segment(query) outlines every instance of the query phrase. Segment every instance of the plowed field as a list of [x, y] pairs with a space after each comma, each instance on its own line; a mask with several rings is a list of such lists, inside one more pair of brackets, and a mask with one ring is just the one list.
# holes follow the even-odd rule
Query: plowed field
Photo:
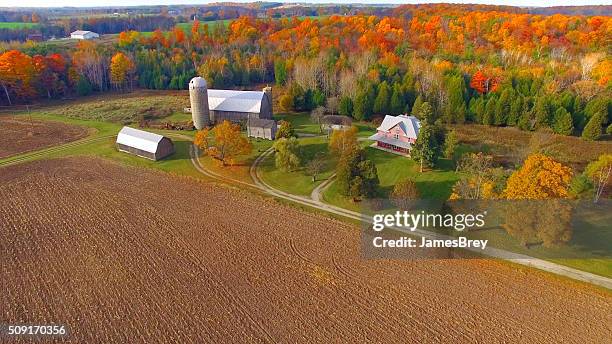
[[241, 191], [92, 159], [62, 159], [17, 165], [0, 169], [0, 260], [1, 264], [0, 323], [61, 323], [69, 326], [71, 342], [89, 343], [220, 342], [387, 342], [420, 343], [436, 342], [607, 343], [612, 336], [612, 296], [607, 292], [531, 270], [485, 260], [460, 260], [368, 261], [359, 259], [359, 229], [321, 216], [308, 213]]
[[69, 125], [57, 122], [46, 122], [34, 120], [30, 121], [27, 116], [13, 117], [15, 116], [0, 116], [0, 159], [17, 154], [40, 149], [76, 140], [85, 137], [88, 133], [87, 129], [81, 127]]

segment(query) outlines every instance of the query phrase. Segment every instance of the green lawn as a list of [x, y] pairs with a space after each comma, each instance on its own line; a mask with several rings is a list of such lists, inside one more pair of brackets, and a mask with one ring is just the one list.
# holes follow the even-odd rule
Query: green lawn
[[[367, 158], [372, 160], [376, 165], [380, 182], [380, 198], [388, 198], [396, 182], [408, 178], [412, 178], [416, 183], [422, 198], [429, 199], [447, 199], [450, 195], [452, 187], [459, 177], [452, 167], [450, 161], [445, 160], [441, 160], [436, 169], [425, 171], [423, 173], [419, 172], [419, 164], [412, 159], [390, 153], [369, 147], [371, 141], [367, 141], [362, 144], [367, 145], [366, 152]], [[328, 203], [355, 211], [360, 211], [360, 204], [357, 204], [340, 194], [335, 182], [324, 192], [323, 199]]]
[[10, 29], [14, 30], [30, 28], [35, 28], [41, 25], [39, 23], [19, 22], [0, 22], [0, 29]]
[[[309, 196], [313, 189], [332, 174], [335, 166], [335, 159], [328, 154], [328, 145], [326, 137], [308, 137], [299, 139], [300, 145], [300, 155], [302, 159], [302, 165], [298, 170], [290, 172], [283, 172], [277, 169], [275, 165], [274, 154], [270, 155], [264, 160], [260, 166], [260, 172], [262, 180], [274, 188], [293, 194], [305, 196]], [[325, 154], [326, 162], [324, 170], [317, 177], [317, 181], [313, 183], [312, 176], [308, 175], [305, 167], [306, 163], [312, 159], [318, 152]]]
[[[274, 118], [278, 121], [283, 120], [290, 122], [293, 126], [297, 133], [307, 134], [322, 135], [326, 134], [320, 130], [320, 125], [311, 121], [309, 113], [305, 112], [294, 112], [290, 113], [284, 112], [274, 114]], [[375, 127], [371, 123], [361, 122], [353, 122], [353, 125], [357, 126], [358, 130], [358, 137], [367, 137], [375, 133]]]

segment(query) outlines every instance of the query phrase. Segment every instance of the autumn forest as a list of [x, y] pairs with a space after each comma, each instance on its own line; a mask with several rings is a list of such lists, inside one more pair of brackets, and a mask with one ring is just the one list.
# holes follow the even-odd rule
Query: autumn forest
[[418, 113], [423, 102], [432, 105], [435, 120], [445, 124], [470, 122], [496, 126], [516, 126], [525, 131], [546, 127], [561, 135], [573, 135], [595, 140], [612, 131], [611, 121], [612, 61], [611, 55], [612, 19], [607, 16], [539, 15], [482, 7], [474, 8], [457, 5], [430, 5], [421, 7], [399, 6], [388, 16], [362, 15], [335, 15], [312, 18], [267, 18], [241, 17], [225, 25], [212, 25], [196, 20], [185, 26], [151, 32], [123, 31], [112, 44], [85, 40], [69, 48], [31, 42], [1, 45], [0, 68], [1, 102], [5, 105], [34, 103], [48, 99], [110, 91], [127, 92], [134, 88], [157, 89], [186, 89], [188, 80], [196, 75], [206, 77], [210, 87], [251, 89], [266, 84], [276, 84], [275, 97], [284, 111], [308, 111], [323, 105], [330, 112], [351, 116], [358, 120], [369, 120], [383, 114]]

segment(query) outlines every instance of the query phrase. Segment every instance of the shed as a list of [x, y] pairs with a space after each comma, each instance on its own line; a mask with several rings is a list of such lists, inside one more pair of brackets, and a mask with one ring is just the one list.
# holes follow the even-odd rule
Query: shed
[[119, 151], [125, 152], [149, 159], [154, 160], [160, 160], [174, 153], [174, 144], [170, 139], [161, 135], [125, 126], [122, 128], [117, 137], [116, 144]]
[[89, 40], [97, 38], [99, 38], [99, 34], [96, 33], [91, 31], [78, 30], [71, 33], [71, 38], [74, 39], [78, 39]]
[[247, 122], [247, 136], [250, 137], [261, 138], [270, 140], [274, 140], [276, 133], [277, 126], [276, 121], [269, 119], [249, 118]]
[[333, 130], [345, 130], [350, 128], [352, 124], [351, 118], [347, 116], [337, 115], [327, 115], [322, 117], [320, 122], [322, 130], [326, 130], [328, 134]]

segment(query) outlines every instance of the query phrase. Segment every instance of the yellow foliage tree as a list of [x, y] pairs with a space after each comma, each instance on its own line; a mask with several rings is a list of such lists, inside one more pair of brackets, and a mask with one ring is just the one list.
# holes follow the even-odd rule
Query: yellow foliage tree
[[342, 130], [333, 130], [330, 137], [329, 146], [331, 152], [340, 156], [346, 152], [354, 149], [358, 147], [357, 135], [358, 129], [356, 126], [352, 126], [350, 129]]
[[[224, 166], [228, 165], [233, 165], [236, 157], [240, 155], [249, 154], [252, 150], [252, 146], [248, 139], [241, 135], [240, 130], [240, 126], [232, 123], [226, 120], [216, 126], [210, 131], [207, 129], [200, 130], [196, 135], [194, 139], [194, 144], [200, 148], [205, 154], [220, 162]], [[212, 131], [212, 138], [208, 135]]]
[[508, 180], [504, 193], [505, 198], [514, 200], [527, 199], [536, 199], [567, 198], [569, 195], [569, 184], [572, 177], [572, 169], [543, 154], [533, 154], [528, 157], [521, 168], [512, 174]]
[[110, 72], [111, 82], [117, 89], [122, 88], [128, 81], [130, 84], [130, 90], [132, 87], [131, 82], [132, 78], [131, 75], [134, 71], [135, 67], [133, 62], [126, 55], [121, 52], [117, 52], [111, 59]]

